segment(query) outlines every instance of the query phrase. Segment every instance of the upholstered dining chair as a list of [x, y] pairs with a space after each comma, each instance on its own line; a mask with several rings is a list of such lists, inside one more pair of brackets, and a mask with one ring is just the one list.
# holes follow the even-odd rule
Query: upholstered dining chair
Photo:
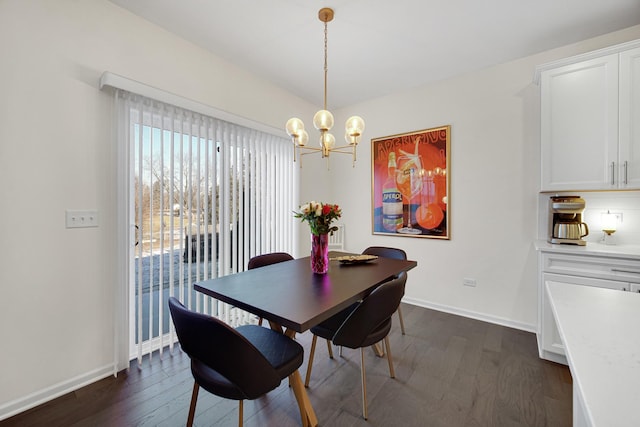
[[[405, 251], [399, 248], [376, 246], [370, 246], [363, 251], [363, 254], [368, 255], [373, 255], [381, 257], [404, 260], [407, 260], [407, 255]], [[401, 330], [402, 335], [405, 335], [405, 328], [401, 308], [399, 304], [397, 311], [398, 313]]]
[[386, 282], [379, 286], [363, 299], [311, 329], [313, 336], [305, 382], [305, 387], [309, 386], [316, 344], [318, 336], [331, 341], [336, 345], [353, 349], [360, 348], [361, 358], [361, 370], [363, 417], [367, 419], [366, 375], [364, 355], [364, 348], [384, 340], [390, 375], [391, 379], [395, 377], [388, 335], [391, 327], [391, 317], [399, 305], [404, 292], [406, 275], [401, 275], [391, 280]]
[[[282, 380], [290, 376], [301, 366], [303, 359], [303, 346], [284, 335], [273, 330], [255, 325], [245, 325], [234, 329], [216, 318], [188, 310], [176, 298], [171, 297], [168, 304], [181, 348], [191, 358], [191, 370], [195, 381], [188, 415], [187, 426], [192, 426], [194, 418], [199, 388], [201, 387], [213, 394], [225, 398], [239, 401], [239, 426], [243, 425], [243, 399], [255, 399], [278, 387]], [[294, 385], [294, 393], [298, 396], [300, 391]]]
[[[255, 256], [250, 259], [247, 267], [249, 270], [265, 266], [282, 262], [291, 260], [295, 259], [291, 255], [285, 252], [272, 252], [274, 253], [269, 253]], [[258, 325], [262, 325], [263, 321], [263, 317], [259, 317]]]

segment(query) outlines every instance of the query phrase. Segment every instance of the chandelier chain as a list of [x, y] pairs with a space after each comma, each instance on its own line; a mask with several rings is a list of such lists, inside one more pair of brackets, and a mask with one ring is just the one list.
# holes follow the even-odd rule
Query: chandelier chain
[[327, 76], [328, 70], [327, 62], [328, 41], [327, 43], [328, 38], [327, 36], [328, 32], [327, 27], [327, 23], [325, 20], [324, 25], [324, 110], [327, 110]]

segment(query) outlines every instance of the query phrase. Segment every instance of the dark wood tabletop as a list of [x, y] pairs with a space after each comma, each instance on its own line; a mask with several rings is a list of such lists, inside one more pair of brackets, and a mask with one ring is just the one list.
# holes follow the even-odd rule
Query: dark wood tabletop
[[[257, 315], [296, 332], [303, 332], [323, 321], [365, 296], [376, 287], [402, 271], [408, 271], [418, 264], [414, 261], [379, 258], [362, 264], [342, 264], [334, 260], [330, 261], [329, 273], [322, 275], [311, 273], [309, 256], [196, 283], [194, 286], [197, 291]], [[330, 252], [331, 258], [349, 254], [339, 252]]]

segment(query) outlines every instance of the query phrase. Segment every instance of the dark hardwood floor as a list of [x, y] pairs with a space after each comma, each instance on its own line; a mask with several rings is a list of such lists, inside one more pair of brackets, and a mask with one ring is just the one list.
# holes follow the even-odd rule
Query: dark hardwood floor
[[[343, 356], [329, 359], [325, 345], [319, 341], [308, 392], [321, 426], [571, 426], [572, 406], [572, 382], [568, 367], [539, 359], [534, 334], [414, 306], [402, 304], [407, 335], [402, 336], [395, 316], [390, 339], [396, 379], [390, 379], [386, 360], [375, 356], [373, 351], [366, 351], [367, 385], [369, 408], [369, 421], [362, 420], [359, 351], [345, 349]], [[128, 372], [123, 372], [116, 378], [108, 378], [3, 421], [0, 426], [179, 426], [185, 424], [193, 384], [188, 358], [176, 347], [172, 353], [165, 351], [162, 360], [156, 353], [139, 368], [134, 361]], [[300, 426], [300, 417], [293, 393], [285, 380], [279, 388], [262, 398], [244, 403], [245, 426]], [[237, 426], [237, 402], [218, 398], [201, 389], [196, 412], [195, 426]], [[312, 335], [307, 332], [296, 337], [304, 346], [307, 359]], [[304, 379], [306, 361], [300, 371]]]

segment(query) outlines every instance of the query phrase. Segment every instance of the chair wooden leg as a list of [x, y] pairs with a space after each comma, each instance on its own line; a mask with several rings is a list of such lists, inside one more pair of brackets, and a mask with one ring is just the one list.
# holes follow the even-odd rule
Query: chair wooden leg
[[239, 400], [239, 427], [243, 427], [243, 400]]
[[391, 356], [389, 337], [388, 335], [384, 338], [389, 368], [391, 378], [395, 378], [395, 374], [393, 366], [392, 355]]
[[374, 344], [371, 347], [377, 357], [384, 357], [384, 349], [380, 344], [379, 342]]
[[334, 359], [334, 355], [333, 354], [331, 342], [330, 340], [326, 340], [327, 344], [328, 352], [331, 359]]
[[399, 318], [401, 330], [402, 335], [405, 335], [405, 330], [403, 318], [402, 312], [400, 306], [398, 306], [397, 312], [399, 316]]
[[261, 326], [262, 326], [263, 322], [263, 318], [261, 317], [259, 317], [258, 325]]
[[368, 419], [367, 408], [366, 384], [366, 376], [365, 363], [364, 350], [361, 346], [361, 371], [362, 393], [362, 399], [363, 417], [365, 420]]
[[307, 369], [305, 380], [305, 384], [304, 382], [305, 387], [309, 387], [309, 384], [312, 367], [317, 340], [317, 336], [313, 335], [312, 343], [310, 351]]
[[199, 384], [196, 382], [194, 382], [194, 386], [193, 388], [191, 401], [189, 410], [187, 423], [186, 425], [187, 427], [191, 427], [193, 424], [198, 393], [199, 389]]

